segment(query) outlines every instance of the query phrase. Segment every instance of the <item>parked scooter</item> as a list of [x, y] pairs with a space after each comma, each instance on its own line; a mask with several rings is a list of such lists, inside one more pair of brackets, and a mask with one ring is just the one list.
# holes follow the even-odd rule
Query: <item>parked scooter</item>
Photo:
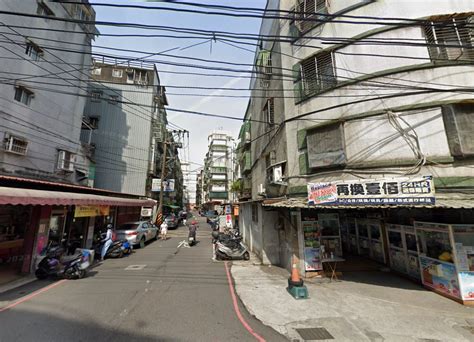
[[[132, 252], [132, 248], [133, 248], [130, 243], [126, 240], [121, 241], [117, 240], [112, 243], [107, 250], [105, 256], [105, 258], [121, 258], [125, 255], [131, 254]], [[104, 242], [97, 242], [95, 246], [95, 251], [96, 255], [101, 255], [101, 252]], [[102, 234], [101, 235], [101, 241], [105, 238], [105, 233], [104, 233]]]
[[215, 232], [213, 232], [212, 235], [215, 240], [216, 246], [216, 258], [222, 260], [233, 260], [237, 259], [250, 260], [250, 255], [248, 249], [242, 242], [242, 238], [226, 234]]
[[35, 274], [38, 279], [44, 279], [48, 277], [63, 277], [67, 279], [71, 279], [75, 278], [80, 279], [86, 276], [87, 270], [90, 265], [90, 257], [89, 252], [85, 251], [79, 252], [71, 256], [65, 256], [65, 249], [58, 245], [54, 246], [50, 243], [46, 249], [45, 256], [38, 265]]

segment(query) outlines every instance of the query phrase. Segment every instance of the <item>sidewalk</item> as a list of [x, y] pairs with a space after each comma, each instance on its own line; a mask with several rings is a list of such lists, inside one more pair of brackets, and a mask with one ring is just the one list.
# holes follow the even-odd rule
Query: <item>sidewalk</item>
[[310, 298], [305, 300], [296, 300], [286, 291], [288, 271], [274, 266], [260, 266], [246, 262], [234, 262], [231, 270], [235, 283], [237, 293], [250, 313], [265, 324], [270, 326], [293, 341], [304, 341], [295, 329], [306, 328], [324, 328], [335, 338], [330, 341], [474, 341], [474, 308], [469, 308], [424, 289], [418, 285], [390, 273], [368, 272], [355, 272], [345, 273], [341, 282], [331, 282], [324, 280], [309, 280], [304, 283], [308, 289]]

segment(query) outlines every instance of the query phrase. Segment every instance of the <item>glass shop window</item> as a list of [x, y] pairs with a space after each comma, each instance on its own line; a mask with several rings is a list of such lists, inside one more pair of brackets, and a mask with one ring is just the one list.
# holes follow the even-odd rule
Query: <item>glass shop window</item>
[[401, 248], [403, 247], [402, 238], [401, 232], [394, 231], [390, 231], [388, 232], [390, 247], [394, 247]]

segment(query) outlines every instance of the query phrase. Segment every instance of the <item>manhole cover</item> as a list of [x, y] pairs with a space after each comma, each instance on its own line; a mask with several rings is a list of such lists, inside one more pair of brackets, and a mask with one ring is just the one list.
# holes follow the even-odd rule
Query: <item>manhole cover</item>
[[129, 266], [124, 269], [126, 270], [142, 270], [147, 266], [145, 265], [129, 265]]
[[324, 328], [302, 328], [300, 329], [295, 329], [302, 338], [306, 341], [317, 340], [321, 340], [334, 339], [334, 337]]

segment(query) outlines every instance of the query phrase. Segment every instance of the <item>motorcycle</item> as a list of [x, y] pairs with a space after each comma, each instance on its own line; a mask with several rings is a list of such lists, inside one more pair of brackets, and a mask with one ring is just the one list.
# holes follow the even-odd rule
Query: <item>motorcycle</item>
[[80, 279], [86, 276], [90, 263], [90, 254], [86, 251], [78, 252], [71, 256], [65, 256], [65, 249], [58, 245], [54, 246], [50, 243], [45, 251], [46, 255], [40, 262], [35, 272], [35, 276], [39, 279], [44, 279], [48, 277], [62, 277], [67, 279], [71, 279], [75, 278]]
[[[120, 241], [122, 240], [117, 240], [112, 243], [107, 250], [105, 255], [104, 258], [121, 258], [125, 255], [131, 254], [133, 248], [130, 243], [126, 240]], [[101, 255], [101, 253], [104, 242], [101, 242], [96, 244], [95, 251], [96, 255]], [[102, 237], [105, 238], [105, 235]]]
[[250, 254], [247, 247], [243, 243], [241, 237], [231, 236], [231, 235], [215, 232], [212, 233], [216, 246], [216, 258], [220, 260], [233, 260], [237, 259], [250, 260]]

